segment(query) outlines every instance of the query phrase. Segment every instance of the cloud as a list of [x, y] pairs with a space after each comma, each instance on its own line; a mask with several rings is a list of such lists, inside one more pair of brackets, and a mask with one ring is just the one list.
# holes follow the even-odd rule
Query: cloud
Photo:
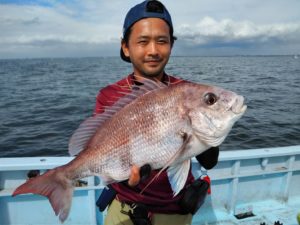
[[271, 24], [265, 25], [261, 25], [248, 21], [234, 21], [230, 19], [223, 19], [218, 21], [210, 17], [205, 17], [199, 22], [194, 25], [189, 24], [185, 24], [180, 26], [176, 29], [178, 37], [187, 44], [203, 46], [208, 45], [224, 45], [236, 44], [236, 43], [248, 45], [255, 44], [260, 44], [272, 42], [278, 42], [287, 43], [293, 42], [300, 43], [300, 23]]
[[[39, 44], [44, 42], [75, 43], [100, 44], [117, 41], [114, 35], [119, 28], [111, 25], [101, 25], [85, 22], [71, 17], [65, 14], [63, 14], [53, 8], [49, 8], [38, 6], [27, 6], [5, 5], [0, 7], [0, 11], [5, 13], [0, 18], [0, 29], [2, 32], [0, 39], [0, 44], [13, 44], [34, 45], [35, 43]], [[15, 16], [17, 15], [23, 15], [21, 16]]]
[[75, 56], [82, 56], [117, 55], [119, 51], [121, 32], [121, 27], [112, 23], [102, 23], [90, 21], [83, 19], [77, 14], [78, 8], [67, 8], [60, 5], [53, 7], [48, 7], [37, 5], [11, 5], [13, 4], [3, 5], [0, 4], [0, 58], [36, 57]]
[[[118, 55], [123, 19], [129, 8], [141, 0], [122, 1], [124, 0], [105, 1], [89, 0], [85, 1], [77, 0], [68, 1], [48, 0], [34, 0], [16, 1], [11, 0], [0, 2], [0, 58], [29, 56], [27, 57], [68, 56]], [[281, 0], [272, 0], [272, 3], [268, 2], [261, 3], [257, 0], [247, 0], [239, 1], [223, 0], [219, 5], [219, 0], [190, 0], [188, 8], [185, 2], [181, 1], [165, 0], [164, 2], [173, 16], [175, 32], [179, 39], [174, 48], [176, 54], [183, 55], [196, 54], [202, 54], [202, 49], [213, 54], [223, 52], [228, 54], [241, 52], [245, 54], [252, 52], [256, 54], [265, 54], [269, 52], [276, 54], [300, 51], [300, 15], [294, 6], [300, 3], [292, 0], [293, 4], [283, 4]], [[285, 8], [278, 14], [280, 8]], [[273, 14], [279, 15], [274, 18]]]

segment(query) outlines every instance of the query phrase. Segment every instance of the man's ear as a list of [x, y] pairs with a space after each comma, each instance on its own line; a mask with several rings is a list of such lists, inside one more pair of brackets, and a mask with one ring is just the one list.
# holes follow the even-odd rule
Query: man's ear
[[128, 45], [123, 39], [121, 42], [121, 47], [125, 56], [128, 57], [130, 57]]

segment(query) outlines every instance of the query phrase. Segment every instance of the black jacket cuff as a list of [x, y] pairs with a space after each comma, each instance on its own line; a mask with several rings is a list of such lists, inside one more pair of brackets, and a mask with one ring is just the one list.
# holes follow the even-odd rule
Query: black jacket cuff
[[217, 164], [219, 155], [219, 147], [211, 147], [211, 148], [200, 154], [196, 156], [197, 161], [206, 169], [211, 169]]

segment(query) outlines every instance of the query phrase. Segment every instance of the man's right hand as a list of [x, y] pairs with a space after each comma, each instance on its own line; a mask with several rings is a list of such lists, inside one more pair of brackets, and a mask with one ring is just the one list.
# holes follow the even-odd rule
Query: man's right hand
[[151, 166], [148, 164], [146, 164], [141, 167], [134, 165], [131, 167], [131, 171], [130, 176], [128, 180], [128, 185], [132, 187], [136, 186], [137, 185], [142, 181], [148, 178], [151, 172]]

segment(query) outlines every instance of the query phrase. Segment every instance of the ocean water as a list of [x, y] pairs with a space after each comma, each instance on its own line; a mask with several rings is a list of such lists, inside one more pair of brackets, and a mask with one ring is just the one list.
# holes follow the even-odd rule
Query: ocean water
[[[68, 155], [68, 141], [72, 133], [84, 119], [92, 114], [97, 93], [101, 88], [122, 78], [131, 72], [131, 65], [123, 62], [117, 56], [108, 58], [77, 58], [55, 59], [30, 59], [0, 60], [0, 157], [45, 156], [57, 156]], [[230, 134], [221, 146], [221, 150], [235, 150], [296, 145], [300, 145], [300, 59], [296, 59], [292, 56], [237, 56], [235, 57], [172, 57], [166, 69], [167, 73], [193, 81], [221, 86], [245, 96], [248, 107], [246, 114], [236, 123]]]

